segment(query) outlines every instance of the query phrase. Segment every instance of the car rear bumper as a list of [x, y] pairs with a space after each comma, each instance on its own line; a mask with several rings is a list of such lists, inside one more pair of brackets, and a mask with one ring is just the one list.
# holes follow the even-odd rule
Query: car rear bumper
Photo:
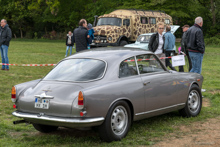
[[48, 125], [64, 127], [77, 128], [89, 127], [98, 126], [102, 124], [104, 120], [104, 117], [88, 118], [83, 117], [75, 118], [66, 118], [62, 117], [50, 116], [42, 114], [35, 114], [20, 112], [16, 111], [11, 114], [17, 117], [22, 118], [26, 121], [31, 123], [35, 123], [39, 124]]

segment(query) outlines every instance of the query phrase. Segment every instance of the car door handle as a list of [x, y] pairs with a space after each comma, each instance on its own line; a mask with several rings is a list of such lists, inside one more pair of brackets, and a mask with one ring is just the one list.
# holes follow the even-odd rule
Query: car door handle
[[145, 85], [150, 84], [150, 82], [148, 81], [143, 83]]

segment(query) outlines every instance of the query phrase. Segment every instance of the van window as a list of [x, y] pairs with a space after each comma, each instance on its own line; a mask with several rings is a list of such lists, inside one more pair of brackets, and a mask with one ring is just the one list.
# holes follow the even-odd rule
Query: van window
[[144, 24], [148, 24], [148, 18], [146, 17], [141, 17], [141, 23]]
[[170, 24], [170, 20], [169, 19], [165, 19], [165, 24]]
[[156, 18], [150, 17], [149, 20], [150, 24], [156, 24]]
[[108, 25], [117, 26], [121, 26], [122, 21], [121, 18], [116, 18], [112, 17], [114, 18], [109, 17], [103, 18], [105, 17], [101, 18], [98, 20], [97, 26]]
[[124, 19], [123, 21], [123, 25], [128, 26], [130, 26], [130, 19]]

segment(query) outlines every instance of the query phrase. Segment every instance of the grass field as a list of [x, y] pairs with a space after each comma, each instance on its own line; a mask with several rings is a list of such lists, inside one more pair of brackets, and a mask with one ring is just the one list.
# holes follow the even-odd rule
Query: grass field
[[[183, 118], [176, 112], [171, 113], [151, 118], [136, 122], [134, 122], [126, 138], [118, 142], [106, 143], [100, 141], [98, 134], [95, 130], [84, 131], [80, 131], [73, 129], [66, 129], [62, 128], [53, 133], [45, 134], [37, 132], [31, 125], [21, 124], [13, 126], [12, 121], [19, 119], [14, 117], [10, 114], [14, 111], [10, 96], [12, 86], [24, 82], [44, 77], [53, 67], [31, 67], [11, 66], [9, 71], [0, 71], [0, 147], [8, 147], [12, 146], [16, 147], [37, 146], [44, 146], [48, 147], [57, 146], [136, 146], [151, 145], [163, 139], [165, 135], [172, 133], [177, 136], [181, 133], [178, 128], [182, 125], [189, 125], [193, 122], [198, 121], [204, 121], [209, 118], [215, 117], [220, 115], [220, 70], [219, 66], [220, 62], [220, 47], [210, 46], [206, 48], [203, 63], [202, 74], [204, 78], [203, 88], [207, 90], [203, 94], [206, 99], [210, 100], [211, 106], [202, 108], [202, 110], [199, 116], [194, 118]], [[9, 49], [9, 59], [11, 64], [49, 64], [56, 63], [65, 57], [65, 41], [55, 41], [33, 40], [12, 40]]]

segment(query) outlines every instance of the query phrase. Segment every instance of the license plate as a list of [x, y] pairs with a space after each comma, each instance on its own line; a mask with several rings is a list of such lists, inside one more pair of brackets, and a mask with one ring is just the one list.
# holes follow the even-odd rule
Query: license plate
[[49, 104], [50, 100], [46, 99], [35, 98], [35, 108], [48, 109], [49, 109]]

